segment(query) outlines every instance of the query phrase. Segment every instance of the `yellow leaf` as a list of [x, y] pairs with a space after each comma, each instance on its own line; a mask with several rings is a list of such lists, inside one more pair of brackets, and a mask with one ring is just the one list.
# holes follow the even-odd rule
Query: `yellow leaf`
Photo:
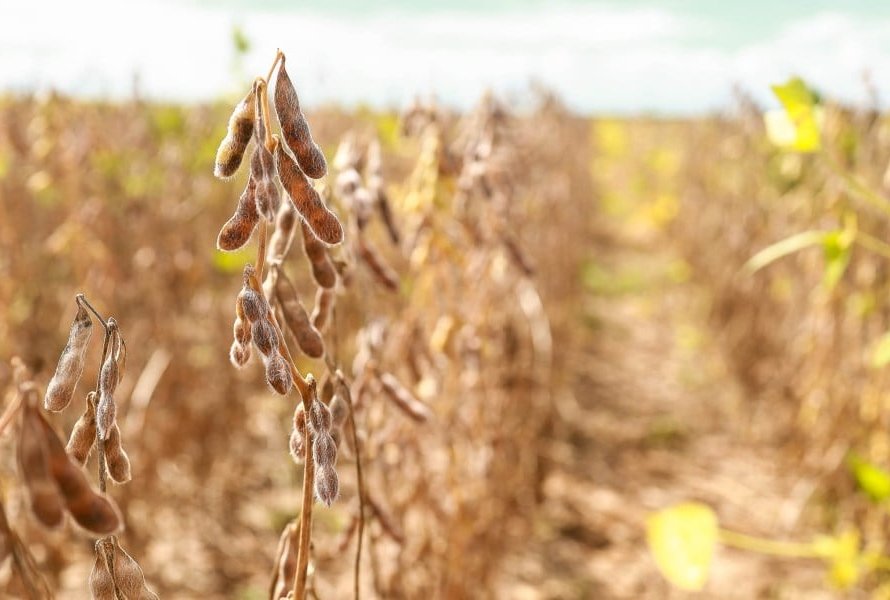
[[701, 590], [707, 581], [718, 537], [718, 525], [715, 513], [706, 505], [691, 502], [676, 505], [649, 516], [646, 524], [648, 545], [658, 567], [667, 580], [679, 588], [692, 591]]

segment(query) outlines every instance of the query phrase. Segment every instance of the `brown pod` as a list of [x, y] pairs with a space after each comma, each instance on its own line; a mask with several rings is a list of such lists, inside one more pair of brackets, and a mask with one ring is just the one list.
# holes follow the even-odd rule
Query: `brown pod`
[[66, 450], [70, 457], [82, 466], [84, 465], [96, 441], [96, 417], [94, 404], [97, 396], [95, 392], [90, 392], [87, 398], [85, 411], [79, 418], [75, 424], [70, 435]]
[[337, 457], [337, 447], [332, 437], [328, 431], [314, 431], [313, 436], [312, 452], [314, 461], [319, 467], [324, 466], [329, 466], [333, 467], [336, 463]]
[[414, 420], [418, 422], [424, 422], [430, 420], [433, 415], [428, 406], [416, 398], [390, 373], [383, 373], [378, 377], [383, 389], [389, 399], [406, 414]]
[[296, 210], [291, 202], [285, 202], [281, 204], [276, 217], [275, 229], [269, 241], [269, 259], [272, 261], [281, 261], [290, 249], [296, 228], [296, 224], [298, 217]]
[[54, 480], [69, 512], [77, 524], [87, 530], [100, 535], [108, 535], [119, 531], [123, 525], [123, 521], [115, 503], [109, 498], [94, 491], [90, 486], [81, 468], [70, 460], [61, 441], [53, 429], [38, 413], [34, 412], [32, 416], [37, 426], [43, 431], [50, 474]]
[[280, 305], [285, 324], [294, 336], [301, 350], [308, 356], [319, 359], [324, 353], [324, 343], [321, 335], [312, 324], [305, 308], [299, 299], [296, 289], [283, 271], [279, 269], [275, 289], [275, 296]]
[[108, 473], [112, 480], [118, 483], [125, 483], [131, 480], [131, 467], [129, 458], [122, 446], [120, 430], [116, 422], [110, 430], [108, 439], [105, 443], [105, 454]]
[[236, 368], [243, 368], [249, 360], [251, 355], [250, 345], [241, 345], [236, 339], [231, 346], [229, 355], [230, 361]]
[[293, 376], [287, 361], [280, 355], [277, 350], [269, 356], [264, 357], [264, 362], [267, 382], [273, 390], [282, 395], [286, 395], [290, 390], [293, 385]]
[[278, 352], [279, 341], [277, 333], [273, 325], [266, 319], [254, 321], [251, 327], [253, 342], [257, 349], [266, 357]]
[[314, 401], [310, 406], [309, 415], [309, 422], [310, 430], [314, 433], [330, 432], [332, 424], [332, 416], [329, 407], [322, 402], [318, 401]]
[[117, 540], [113, 538], [114, 548], [114, 582], [127, 599], [141, 599], [158, 598], [146, 585], [144, 574], [137, 562], [126, 552], [122, 549]]
[[312, 325], [320, 332], [324, 331], [326, 325], [329, 319], [335, 298], [333, 290], [321, 287], [316, 291], [315, 305], [311, 317]]
[[348, 416], [349, 409], [346, 401], [340, 393], [336, 393], [332, 399], [329, 406], [331, 414], [332, 423], [332, 427], [337, 428], [341, 427], [345, 422]]
[[301, 220], [301, 227], [303, 239], [303, 246], [305, 254], [310, 261], [313, 277], [320, 287], [331, 288], [335, 286], [337, 279], [337, 275], [333, 265], [329, 259], [326, 247], [315, 235], [305, 220]]
[[343, 241], [343, 229], [336, 215], [327, 208], [322, 200], [320, 195], [294, 160], [288, 153], [283, 144], [278, 143], [275, 154], [277, 170], [283, 187], [288, 194], [296, 209], [308, 223], [318, 238], [327, 244], [335, 245]]
[[243, 285], [242, 289], [239, 293], [238, 300], [240, 308], [246, 321], [252, 324], [256, 322], [268, 319], [270, 308], [268, 303], [264, 296], [252, 288], [250, 282], [251, 277], [255, 276], [255, 271], [252, 265], [246, 265], [244, 270], [243, 279]]
[[96, 556], [93, 568], [90, 574], [89, 580], [89, 584], [92, 600], [116, 600], [115, 588], [113, 580], [105, 559], [101, 547], [101, 542], [96, 543]]
[[[315, 473], [314, 486], [316, 495], [319, 500], [329, 507], [333, 504], [339, 494], [339, 479], [336, 471], [332, 464], [320, 464]], [[324, 437], [330, 438], [330, 435]], [[333, 447], [333, 440], [331, 444]]]
[[282, 57], [276, 83], [274, 102], [284, 139], [296, 157], [301, 168], [310, 178], [319, 179], [327, 173], [327, 167], [324, 155], [312, 138], [308, 123], [301, 110], [297, 93], [286, 71], [284, 57]]
[[301, 464], [304, 460], [305, 447], [304, 445], [308, 435], [305, 410], [303, 408], [302, 404], [297, 406], [294, 414], [293, 425], [289, 441], [289, 447], [290, 453], [293, 459], [297, 464]]
[[234, 251], [244, 246], [249, 240], [260, 218], [257, 208], [256, 199], [256, 183], [251, 175], [248, 179], [246, 186], [240, 197], [235, 213], [223, 226], [218, 235], [217, 248], [224, 251]]
[[45, 527], [56, 528], [62, 523], [64, 514], [64, 502], [51, 475], [47, 450], [36, 407], [29, 405], [26, 397], [23, 410], [22, 425], [17, 448], [19, 466], [30, 501], [32, 512]]
[[359, 256], [370, 269], [377, 281], [390, 291], [397, 292], [399, 288], [399, 278], [397, 273], [383, 261], [379, 255], [368, 242], [361, 237], [358, 237], [358, 252]]
[[106, 440], [111, 428], [116, 421], [116, 404], [113, 397], [118, 381], [117, 363], [113, 359], [113, 351], [109, 353], [100, 371], [99, 394], [96, 412], [97, 431], [99, 439]]
[[255, 117], [255, 108], [254, 101], [256, 89], [252, 87], [250, 91], [235, 108], [228, 122], [227, 134], [221, 142], [217, 152], [214, 171], [214, 175], [219, 178], [229, 178], [236, 172], [241, 163], [245, 151], [253, 133]]
[[86, 309], [78, 303], [78, 310], [70, 328], [68, 340], [59, 360], [53, 377], [47, 387], [44, 403], [46, 409], [52, 411], [60, 411], [67, 407], [72, 398], [78, 382], [83, 373], [86, 353], [92, 330], [92, 322]]

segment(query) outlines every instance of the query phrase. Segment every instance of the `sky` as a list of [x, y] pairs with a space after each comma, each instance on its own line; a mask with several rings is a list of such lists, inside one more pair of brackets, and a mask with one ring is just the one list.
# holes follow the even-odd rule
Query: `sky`
[[[769, 85], [798, 74], [831, 98], [860, 103], [868, 99], [862, 77], [867, 73], [882, 98], [890, 98], [890, 2], [879, 0], [632, 0], [614, 1], [469, 0], [305, 1], [281, 0], [0, 0], [0, 92], [56, 90], [87, 98], [128, 98], [137, 87], [141, 95], [164, 101], [203, 101], [241, 95], [244, 82], [266, 72], [278, 46], [288, 54], [288, 69], [307, 106], [330, 103], [398, 108], [415, 96], [435, 94], [441, 102], [458, 107], [471, 106], [486, 88], [521, 104], [533, 81], [556, 91], [571, 108], [585, 113], [690, 115], [719, 110], [731, 104], [733, 85], [738, 84], [767, 106], [771, 104]], [[249, 51], [238, 59], [232, 38], [238, 28], [250, 43]]]

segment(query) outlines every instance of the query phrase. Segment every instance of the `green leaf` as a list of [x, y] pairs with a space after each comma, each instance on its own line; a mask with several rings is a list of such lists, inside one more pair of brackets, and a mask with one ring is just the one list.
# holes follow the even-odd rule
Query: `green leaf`
[[657, 565], [664, 577], [678, 588], [691, 591], [701, 590], [707, 581], [718, 538], [718, 524], [716, 514], [706, 505], [691, 502], [676, 505], [653, 514], [648, 517], [646, 522], [647, 542]]
[[819, 151], [821, 147], [821, 131], [824, 114], [822, 108], [817, 102], [816, 96], [800, 78], [793, 78], [784, 84], [770, 86], [783, 107], [784, 111], [770, 111], [764, 117], [768, 137], [776, 145], [787, 150], [807, 153]]
[[822, 245], [827, 235], [832, 232], [814, 231], [806, 231], [791, 236], [769, 246], [760, 251], [756, 254], [746, 263], [744, 268], [752, 273], [785, 256], [811, 246]]
[[847, 464], [859, 487], [863, 491], [875, 502], [880, 502], [890, 497], [890, 472], [887, 471], [869, 462], [852, 453], [847, 460]]

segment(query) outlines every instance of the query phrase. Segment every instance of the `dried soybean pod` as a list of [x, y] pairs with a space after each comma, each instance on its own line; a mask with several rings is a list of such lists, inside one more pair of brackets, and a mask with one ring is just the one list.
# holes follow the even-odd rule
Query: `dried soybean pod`
[[432, 413], [428, 406], [416, 398], [390, 373], [383, 373], [379, 376], [379, 380], [385, 393], [390, 400], [406, 414], [414, 420], [418, 422], [423, 422], [427, 421], [432, 417]]
[[101, 548], [101, 541], [96, 543], [96, 558], [89, 579], [89, 584], [92, 600], [116, 600], [114, 582], [104, 556], [104, 552]]
[[264, 356], [268, 357], [274, 353], [278, 352], [279, 341], [277, 333], [274, 327], [268, 319], [264, 318], [253, 322], [251, 329], [254, 344], [257, 348]]
[[234, 251], [245, 245], [249, 240], [260, 218], [256, 203], [256, 183], [251, 175], [248, 179], [246, 186], [240, 197], [235, 213], [223, 226], [218, 235], [217, 248], [224, 251]]
[[108, 439], [105, 443], [105, 453], [108, 473], [112, 480], [118, 483], [125, 483], [131, 480], [131, 467], [129, 458], [122, 446], [120, 430], [116, 422], [110, 430]]
[[301, 219], [301, 226], [304, 251], [310, 262], [313, 276], [318, 285], [325, 288], [332, 288], [336, 284], [337, 276], [336, 271], [328, 256], [326, 247], [315, 235], [306, 221]]
[[304, 445], [306, 442], [308, 434], [306, 419], [306, 414], [301, 403], [295, 411], [292, 430], [290, 435], [289, 444], [289, 449], [294, 462], [298, 464], [302, 464], [305, 450]]
[[269, 257], [271, 261], [280, 261], [288, 252], [290, 248], [296, 228], [297, 217], [298, 218], [296, 210], [291, 202], [283, 202], [281, 205], [276, 216], [275, 229], [269, 241]]
[[87, 398], [85, 411], [75, 424], [70, 435], [68, 443], [66, 447], [66, 451], [80, 466], [84, 465], [95, 443], [96, 437], [96, 417], [94, 404], [96, 401], [97, 396], [95, 392], [90, 392]]
[[97, 432], [99, 439], [106, 440], [112, 426], [116, 420], [116, 405], [113, 396], [119, 381], [117, 363], [114, 358], [115, 350], [120, 342], [120, 336], [116, 329], [112, 329], [110, 334], [112, 338], [111, 342], [112, 348], [108, 353], [100, 370], [99, 385], [99, 396], [96, 411]]
[[227, 134], [221, 142], [217, 152], [214, 171], [214, 175], [219, 178], [229, 178], [235, 173], [240, 165], [245, 151], [253, 133], [255, 117], [254, 109], [255, 87], [252, 87], [246, 96], [236, 106], [228, 122]]
[[58, 527], [62, 522], [64, 514], [64, 503], [59, 491], [51, 475], [44, 434], [38, 420], [39, 415], [35, 418], [37, 408], [29, 404], [29, 400], [26, 396], [23, 409], [22, 424], [17, 451], [20, 470], [30, 501], [32, 512], [43, 525], [52, 528]]
[[399, 277], [392, 268], [387, 265], [369, 243], [360, 236], [358, 239], [358, 252], [359, 256], [366, 264], [379, 282], [387, 289], [396, 293], [399, 288]]
[[326, 325], [330, 316], [334, 301], [334, 291], [330, 289], [319, 287], [316, 293], [315, 304], [312, 314], [310, 318], [313, 326], [320, 332], [324, 331]]
[[230, 354], [229, 354], [231, 363], [237, 368], [243, 368], [249, 360], [251, 355], [250, 346], [240, 344], [236, 339], [233, 343], [230, 349]]
[[327, 173], [327, 167], [324, 155], [312, 138], [308, 123], [301, 110], [297, 93], [287, 73], [285, 66], [285, 59], [282, 55], [281, 62], [277, 78], [274, 101], [276, 110], [284, 139], [296, 157], [301, 168], [310, 178], [319, 179]]
[[281, 182], [298, 212], [302, 215], [319, 239], [329, 245], [335, 245], [341, 242], [343, 238], [343, 228], [337, 217], [326, 207], [317, 191], [303, 172], [286, 150], [283, 144], [278, 143], [275, 151], [276, 165]]
[[[332, 465], [324, 464], [319, 465], [315, 473], [315, 493], [319, 500], [329, 507], [332, 505], [339, 495], [339, 479], [336, 470]], [[330, 443], [336, 454], [336, 448], [332, 439]], [[325, 434], [325, 437], [330, 440], [330, 434]]]
[[334, 394], [334, 395], [329, 405], [332, 422], [332, 427], [337, 428], [341, 427], [345, 422], [347, 418], [349, 409], [345, 399], [339, 391]]
[[65, 409], [72, 399], [75, 389], [84, 369], [86, 352], [92, 331], [92, 322], [86, 309], [78, 303], [78, 310], [70, 328], [68, 340], [59, 360], [53, 377], [48, 385], [44, 401], [44, 407], [48, 410], [56, 412]]
[[68, 510], [76, 523], [85, 529], [99, 535], [108, 535], [116, 532], [122, 528], [123, 521], [115, 503], [109, 498], [94, 491], [90, 486], [81, 468], [70, 460], [61, 441], [55, 432], [39, 413], [35, 413], [32, 417], [43, 432], [50, 475], [54, 480]]
[[299, 299], [296, 289], [283, 270], [279, 269], [275, 286], [275, 296], [280, 305], [286, 326], [294, 336], [301, 350], [308, 356], [319, 359], [324, 353], [324, 343], [321, 335], [312, 324], [305, 308]]
[[291, 522], [286, 527], [280, 539], [270, 592], [270, 600], [279, 600], [285, 596], [289, 587], [293, 582], [297, 567], [297, 549], [299, 545], [299, 523]]
[[158, 597], [147, 587], [143, 571], [136, 561], [126, 552], [122, 548], [116, 538], [112, 538], [114, 546], [114, 582], [119, 590], [129, 599], [156, 598]]
[[290, 390], [293, 385], [293, 376], [287, 361], [276, 351], [263, 359], [265, 367], [267, 383], [279, 394], [286, 395]]

